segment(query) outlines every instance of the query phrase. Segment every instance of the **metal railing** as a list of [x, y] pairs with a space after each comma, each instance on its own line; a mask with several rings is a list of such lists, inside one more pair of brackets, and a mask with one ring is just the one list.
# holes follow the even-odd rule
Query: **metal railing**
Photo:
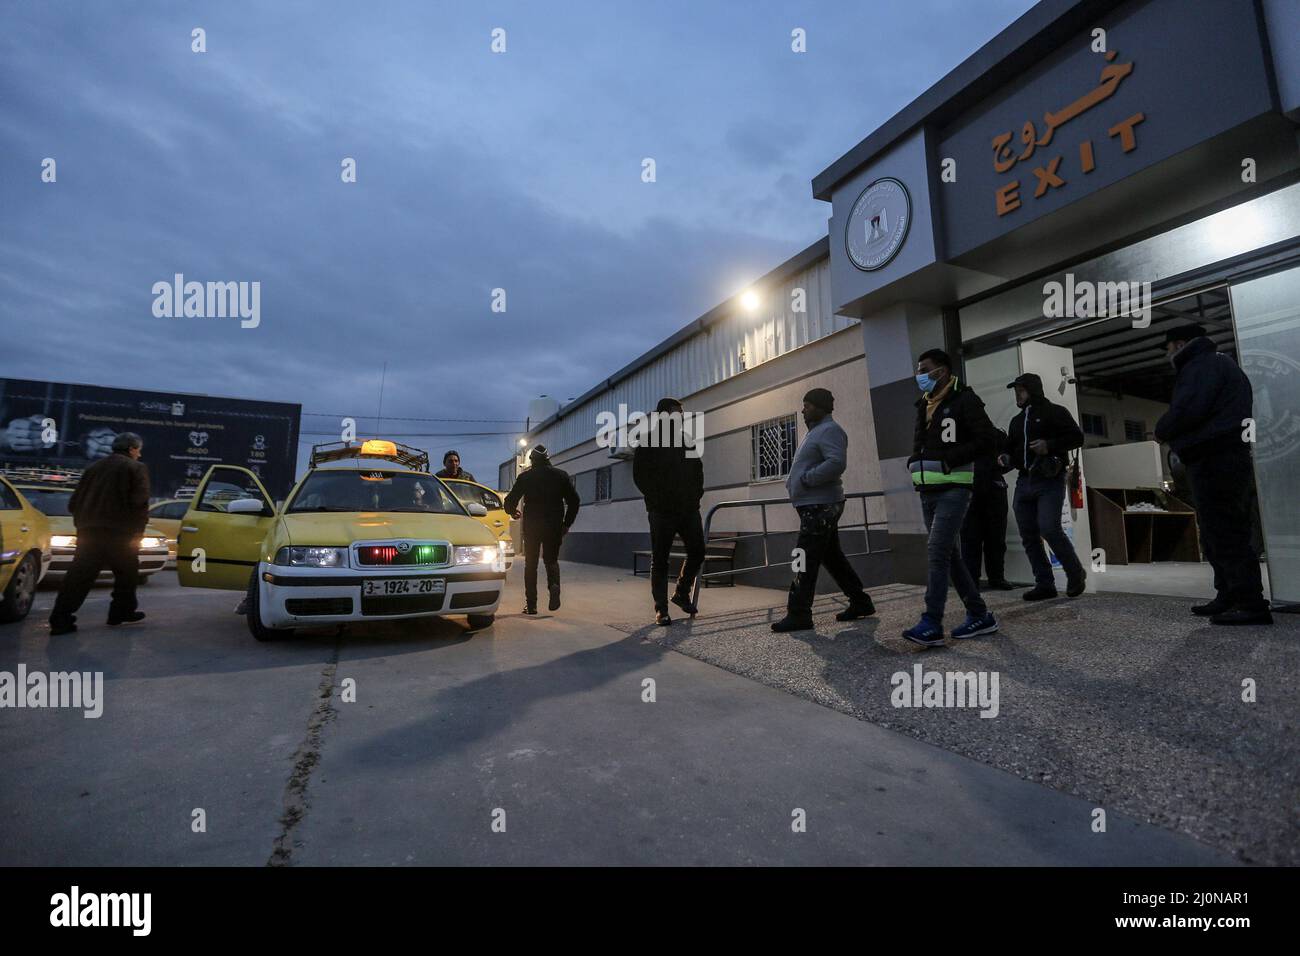
[[[792, 506], [789, 498], [774, 498], [770, 499], [750, 499], [721, 502], [712, 506], [706, 514], [703, 530], [706, 548], [710, 541], [710, 527], [715, 514], [722, 509], [752, 507], [760, 507], [762, 530], [726, 536], [727, 543], [758, 537], [763, 539], [763, 564], [720, 571], [706, 572], [702, 569], [695, 582], [692, 603], [697, 605], [702, 582], [707, 578], [735, 575], [793, 564], [793, 560], [777, 562], [771, 562], [768, 545], [769, 528], [767, 518], [767, 507], [774, 505]], [[890, 548], [871, 549], [870, 532], [873, 527], [887, 526], [888, 522], [884, 520], [872, 522], [869, 517], [867, 499], [884, 497], [884, 491], [845, 493], [846, 511], [848, 501], [852, 499], [862, 500], [863, 521], [859, 523], [837, 525], [840, 532], [858, 530], [863, 530], [867, 551], [846, 553], [845, 558], [888, 553]]]

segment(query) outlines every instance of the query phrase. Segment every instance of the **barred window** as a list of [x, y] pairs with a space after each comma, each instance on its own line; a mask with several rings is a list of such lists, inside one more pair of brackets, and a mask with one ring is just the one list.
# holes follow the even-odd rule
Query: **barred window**
[[595, 501], [611, 500], [612, 496], [612, 471], [610, 465], [596, 469]]
[[797, 444], [796, 417], [792, 415], [751, 425], [752, 451], [751, 481], [782, 479], [789, 474]]
[[1141, 442], [1146, 440], [1146, 425], [1144, 421], [1134, 420], [1125, 420], [1124, 424], [1125, 436], [1126, 441], [1131, 442]]
[[1104, 415], [1087, 413], [1080, 413], [1080, 423], [1082, 430], [1085, 434], [1103, 438], [1107, 437], [1107, 422]]

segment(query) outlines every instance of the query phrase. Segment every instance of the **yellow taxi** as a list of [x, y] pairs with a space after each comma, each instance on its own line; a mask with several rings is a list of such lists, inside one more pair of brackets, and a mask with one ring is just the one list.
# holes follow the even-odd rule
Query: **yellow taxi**
[[7, 479], [0, 475], [0, 624], [21, 621], [30, 612], [38, 583], [47, 572], [51, 561], [50, 529], [48, 519]]
[[[69, 508], [69, 503], [81, 473], [76, 471], [44, 471], [37, 469], [23, 469], [6, 472], [14, 485], [49, 519], [52, 556], [49, 572], [51, 580], [63, 578], [71, 566], [76, 549], [77, 537], [74, 519]], [[141, 582], [165, 568], [168, 560], [168, 545], [166, 535], [151, 524], [144, 529], [138, 548], [139, 573]], [[100, 580], [112, 578], [112, 571], [103, 571], [99, 576]]]
[[505, 545], [479, 521], [488, 513], [483, 504], [464, 505], [429, 469], [428, 454], [391, 441], [372, 440], [361, 443], [338, 442], [314, 446], [308, 470], [278, 509], [255, 474], [240, 466], [214, 465], [202, 479], [180, 525], [177, 571], [182, 586], [246, 591], [245, 611], [250, 632], [259, 642], [290, 635], [296, 628], [354, 622], [465, 615], [472, 631], [492, 625], [505, 583]]
[[183, 517], [191, 503], [189, 499], [165, 499], [149, 506], [149, 525], [163, 534], [168, 550], [169, 560], [175, 561], [176, 556], [176, 545], [179, 535]]
[[510, 517], [503, 508], [504, 494], [478, 483], [462, 479], [442, 478], [443, 483], [447, 485], [461, 502], [468, 507], [475, 504], [481, 505], [486, 512], [478, 518], [497, 538], [505, 544], [506, 564], [507, 571], [512, 566], [515, 555], [510, 529]]

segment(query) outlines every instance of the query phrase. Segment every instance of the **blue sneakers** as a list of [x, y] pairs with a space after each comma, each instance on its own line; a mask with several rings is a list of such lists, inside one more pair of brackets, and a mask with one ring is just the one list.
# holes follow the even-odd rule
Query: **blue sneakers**
[[999, 627], [994, 615], [987, 610], [983, 615], [977, 617], [973, 615], [968, 615], [964, 623], [953, 630], [951, 636], [956, 639], [967, 639], [997, 632]]
[[944, 644], [944, 634], [941, 624], [936, 622], [927, 615], [923, 614], [918, 624], [911, 628], [903, 631], [902, 636], [913, 643], [926, 647], [938, 646]]

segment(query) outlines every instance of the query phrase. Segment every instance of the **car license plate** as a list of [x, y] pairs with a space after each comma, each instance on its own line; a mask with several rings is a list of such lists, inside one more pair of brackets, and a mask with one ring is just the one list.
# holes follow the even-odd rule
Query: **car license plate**
[[362, 594], [366, 596], [417, 595], [440, 594], [445, 592], [445, 580], [440, 578], [436, 579], [424, 578], [393, 578], [389, 579], [367, 579], [362, 582]]

